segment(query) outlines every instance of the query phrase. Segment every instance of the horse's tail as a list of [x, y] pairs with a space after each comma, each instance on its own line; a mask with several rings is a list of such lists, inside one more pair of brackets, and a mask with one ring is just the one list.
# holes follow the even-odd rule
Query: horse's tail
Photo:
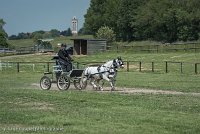
[[86, 88], [87, 84], [88, 77], [89, 75], [87, 70], [89, 69], [87, 68], [85, 68], [82, 74], [81, 79], [81, 84], [82, 84], [81, 88], [84, 89]]

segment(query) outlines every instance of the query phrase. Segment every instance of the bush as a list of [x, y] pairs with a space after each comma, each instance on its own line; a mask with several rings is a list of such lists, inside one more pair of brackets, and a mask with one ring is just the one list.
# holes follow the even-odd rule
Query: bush
[[113, 32], [112, 28], [106, 27], [108, 26], [104, 26], [102, 27], [97, 31], [96, 36], [97, 39], [106, 39], [108, 43], [110, 43], [114, 42], [116, 38], [115, 39], [116, 35], [114, 34], [114, 30]]

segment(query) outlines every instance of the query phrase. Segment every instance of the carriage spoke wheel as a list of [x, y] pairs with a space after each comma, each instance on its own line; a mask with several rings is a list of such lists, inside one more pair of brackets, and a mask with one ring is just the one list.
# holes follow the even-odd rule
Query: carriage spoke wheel
[[51, 83], [52, 85], [50, 78], [46, 76], [43, 76], [40, 81], [40, 85], [41, 89], [45, 90], [49, 90], [51, 87]]
[[59, 89], [60, 90], [67, 90], [70, 86], [70, 78], [69, 77], [65, 75], [61, 75], [58, 79], [57, 82], [57, 86]]

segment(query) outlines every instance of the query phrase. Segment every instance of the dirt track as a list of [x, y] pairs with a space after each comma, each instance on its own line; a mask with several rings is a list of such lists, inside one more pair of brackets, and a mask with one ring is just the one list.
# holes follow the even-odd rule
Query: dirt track
[[[190, 92], [190, 93], [181, 92], [170, 90], [171, 91], [167, 90], [161, 90], [153, 89], [137, 88], [130, 88], [116, 87], [116, 90], [112, 92], [126, 94], [160, 94], [177, 95], [188, 95], [199, 96], [200, 98], [200, 93], [194, 93]], [[89, 85], [86, 90], [83, 91], [93, 91], [105, 93], [110, 91], [111, 93], [110, 87], [104, 87], [104, 90], [103, 91], [99, 91], [95, 90]], [[39, 83], [33, 83], [31, 86], [38, 89], [41, 89]], [[52, 86], [50, 90], [58, 90], [57, 86], [55, 85], [57, 84], [52, 84]], [[69, 89], [69, 90], [73, 90], [75, 89], [73, 85], [71, 85]]]

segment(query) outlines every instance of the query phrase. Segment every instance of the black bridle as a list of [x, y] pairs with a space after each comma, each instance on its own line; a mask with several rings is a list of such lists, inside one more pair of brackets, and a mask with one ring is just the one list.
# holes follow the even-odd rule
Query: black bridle
[[122, 57], [118, 57], [116, 61], [116, 59], [113, 60], [113, 66], [115, 69], [119, 67], [122, 67], [124, 64], [121, 58]]

